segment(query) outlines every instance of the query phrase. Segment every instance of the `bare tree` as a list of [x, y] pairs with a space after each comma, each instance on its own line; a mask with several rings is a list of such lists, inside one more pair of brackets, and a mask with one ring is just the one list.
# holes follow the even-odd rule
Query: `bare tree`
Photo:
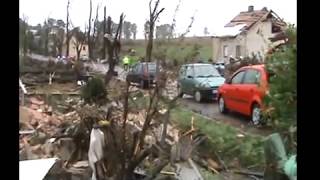
[[73, 42], [76, 48], [77, 56], [77, 60], [79, 60], [81, 51], [82, 51], [83, 46], [86, 40], [86, 37], [85, 33], [87, 32], [82, 33], [79, 27], [77, 27], [73, 29], [72, 33], [75, 38]]
[[89, 5], [90, 9], [89, 15], [88, 26], [87, 38], [88, 46], [88, 51], [89, 59], [92, 59], [92, 48], [91, 33], [91, 27], [92, 29], [91, 24], [92, 8], [92, 0], [90, 0], [90, 7]]
[[93, 52], [93, 50], [94, 50], [96, 46], [96, 42], [98, 41], [98, 22], [99, 24], [98, 19], [99, 11], [100, 7], [100, 3], [99, 3], [96, 8], [96, 15], [94, 21], [92, 39], [91, 44], [92, 42], [91, 46], [92, 52], [91, 50], [92, 56], [92, 57], [96, 57], [94, 55], [97, 53], [93, 53]]
[[176, 24], [176, 17], [178, 10], [179, 12], [179, 8], [181, 4], [181, 1], [183, 0], [179, 0], [179, 1], [174, 12], [173, 18], [170, 30], [170, 35], [171, 35], [168, 39], [168, 40], [172, 38], [173, 38], [174, 34], [174, 32]]
[[144, 25], [144, 34], [145, 40], [147, 43], [149, 31], [150, 27], [149, 29], [149, 24], [150, 24], [148, 20], [147, 20]]
[[149, 22], [149, 33], [148, 42], [146, 50], [146, 61], [149, 62], [151, 61], [151, 57], [153, 45], [153, 36], [155, 25], [156, 19], [157, 21], [159, 14], [165, 9], [163, 8], [159, 11], [158, 12], [158, 7], [160, 0], [158, 0], [156, 1], [153, 9], [152, 10], [151, 3], [152, 5], [152, 0], [150, 0], [149, 5], [149, 13], [150, 17]]
[[[103, 52], [102, 56], [102, 59], [106, 59], [106, 38], [103, 38], [103, 47], [102, 54]], [[106, 33], [106, 5], [104, 8], [104, 15], [103, 30], [103, 35], [107, 34]]]
[[207, 27], [205, 27], [204, 30], [204, 35], [206, 36], [210, 34]]
[[133, 39], [136, 40], [137, 28], [137, 26], [134, 22], [131, 27], [131, 30], [133, 34]]
[[20, 23], [20, 28], [19, 26], [20, 34], [21, 37], [19, 38], [23, 41], [22, 42], [21, 45], [22, 43], [23, 55], [25, 56], [27, 52], [28, 47], [28, 43], [27, 40], [28, 42], [27, 33], [28, 29], [27, 18], [24, 14], [23, 17]]
[[186, 35], [190, 32], [190, 30], [192, 27], [194, 21], [195, 13], [194, 13], [192, 17], [189, 19], [191, 19], [190, 23], [187, 28], [185, 32], [180, 35], [180, 40], [182, 41]]
[[105, 79], [105, 83], [108, 84], [111, 79], [114, 75], [115, 73], [114, 69], [116, 64], [117, 59], [118, 61], [118, 56], [120, 51], [121, 43], [120, 44], [121, 36], [121, 31], [124, 17], [123, 12], [120, 16], [119, 24], [116, 31], [114, 38], [113, 39], [111, 24], [112, 26], [112, 21], [110, 16], [108, 17], [107, 24], [107, 28], [105, 36], [108, 54], [108, 58], [109, 66], [108, 72], [106, 74]]
[[68, 0], [67, 7], [67, 13], [66, 28], [66, 57], [70, 56], [69, 55], [69, 44], [71, 37], [69, 30], [69, 22], [70, 24], [69, 19], [69, 14], [70, 0]]

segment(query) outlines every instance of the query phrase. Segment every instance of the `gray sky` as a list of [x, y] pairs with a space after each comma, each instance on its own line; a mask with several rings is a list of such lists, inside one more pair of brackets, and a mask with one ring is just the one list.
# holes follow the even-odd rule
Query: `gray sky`
[[[241, 11], [246, 11], [249, 5], [253, 5], [255, 9], [261, 9], [264, 7], [271, 9], [287, 22], [296, 24], [297, 14], [297, 0], [182, 0], [179, 10], [176, 17], [176, 32], [181, 33], [185, 31], [190, 22], [190, 18], [195, 14], [195, 19], [191, 31], [188, 36], [198, 35], [202, 36], [206, 26], [211, 34], [219, 30], [229, 21]], [[99, 19], [103, 20], [103, 6], [107, 5], [107, 17], [109, 14], [116, 23], [119, 19], [119, 17], [122, 12], [126, 15], [125, 20], [136, 23], [138, 27], [138, 31], [137, 38], [143, 38], [143, 25], [148, 17], [149, 13], [148, 5], [150, 0], [93, 0], [93, 17], [95, 16], [96, 6], [99, 2], [101, 5], [99, 12]], [[20, 4], [19, 16], [21, 17], [25, 15], [29, 24], [35, 25], [39, 23], [43, 24], [44, 20], [49, 17], [66, 20], [66, 8], [67, 0], [19, 0]], [[88, 20], [90, 0], [70, 0], [70, 14], [71, 20], [75, 26], [79, 26], [83, 29]], [[166, 23], [171, 24], [172, 22], [174, 11], [179, 1], [180, 0], [160, 0], [160, 8], [164, 7], [165, 8], [164, 12], [160, 15], [160, 19], [157, 25]]]

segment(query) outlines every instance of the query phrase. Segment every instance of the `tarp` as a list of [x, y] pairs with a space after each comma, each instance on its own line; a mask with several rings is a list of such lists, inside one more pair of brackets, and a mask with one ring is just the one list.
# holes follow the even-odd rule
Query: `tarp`
[[56, 158], [50, 158], [46, 159], [42, 159], [32, 160], [20, 161], [19, 164], [19, 179], [22, 180], [43, 180], [49, 171], [51, 169], [58, 159]]

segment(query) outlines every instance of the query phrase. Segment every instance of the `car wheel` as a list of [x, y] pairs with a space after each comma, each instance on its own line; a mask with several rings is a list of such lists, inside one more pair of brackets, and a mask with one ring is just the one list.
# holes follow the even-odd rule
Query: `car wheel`
[[202, 93], [201, 95], [200, 91], [196, 91], [194, 95], [194, 97], [197, 102], [201, 102], [203, 98], [202, 97]]
[[183, 97], [183, 93], [181, 87], [181, 85], [178, 85], [177, 90], [178, 93], [178, 97], [181, 97], [179, 98]]
[[260, 106], [258, 104], [254, 104], [252, 108], [251, 115], [251, 120], [255, 126], [256, 125], [257, 125], [261, 123], [262, 116]]
[[225, 103], [224, 98], [221, 96], [218, 100], [218, 104], [220, 113], [226, 114], [228, 111], [228, 110]]

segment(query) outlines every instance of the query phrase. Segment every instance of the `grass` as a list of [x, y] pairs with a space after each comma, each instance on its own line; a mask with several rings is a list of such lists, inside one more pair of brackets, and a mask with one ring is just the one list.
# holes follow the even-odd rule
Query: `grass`
[[[170, 42], [156, 40], [155, 39], [153, 48], [154, 54], [157, 54], [157, 51], [161, 51], [166, 48], [166, 52], [165, 54], [168, 60], [171, 60], [176, 59], [180, 62], [183, 63], [185, 58], [191, 53], [195, 45], [199, 46], [199, 51], [198, 49], [199, 54], [198, 58], [203, 60], [207, 60], [212, 57], [212, 46], [211, 39], [209, 38], [187, 38], [183, 41], [179, 43], [179, 40], [173, 40]], [[137, 40], [135, 41], [131, 41], [123, 44], [122, 50], [123, 50], [121, 54], [123, 55], [127, 54], [127, 50], [131, 48], [132, 48], [136, 50], [136, 55], [139, 57], [144, 57], [145, 53], [146, 45], [144, 40], [142, 41]], [[191, 59], [186, 58], [189, 60]]]
[[258, 135], [246, 134], [243, 138], [236, 137], [239, 132], [236, 128], [214, 121], [212, 121], [204, 117], [187, 110], [178, 107], [173, 110], [171, 119], [182, 129], [190, 129], [190, 125], [191, 117], [194, 117], [195, 128], [197, 128], [203, 133], [207, 135], [208, 141], [203, 144], [203, 148], [207, 150], [210, 154], [214, 154], [213, 150], [225, 161], [229, 164], [236, 159], [238, 159], [241, 167], [257, 166], [260, 170], [264, 165], [263, 137]]
[[[200, 132], [205, 134], [209, 139], [202, 144], [201, 144], [200, 148], [210, 155], [214, 155], [216, 153], [225, 161], [227, 166], [230, 165], [237, 159], [239, 162], [240, 167], [254, 167], [259, 170], [262, 170], [264, 166], [264, 153], [263, 144], [264, 136], [256, 135], [248, 133], [244, 134], [244, 137], [237, 137], [240, 132], [239, 130], [231, 126], [211, 120], [205, 117], [188, 110], [184, 109], [180, 106], [176, 106], [171, 112], [171, 121], [183, 130], [189, 130], [191, 123], [191, 117], [194, 116], [194, 122], [195, 128], [199, 129]], [[134, 105], [129, 101], [132, 107], [137, 107], [137, 105], [140, 110], [148, 104], [148, 98], [137, 98]]]

